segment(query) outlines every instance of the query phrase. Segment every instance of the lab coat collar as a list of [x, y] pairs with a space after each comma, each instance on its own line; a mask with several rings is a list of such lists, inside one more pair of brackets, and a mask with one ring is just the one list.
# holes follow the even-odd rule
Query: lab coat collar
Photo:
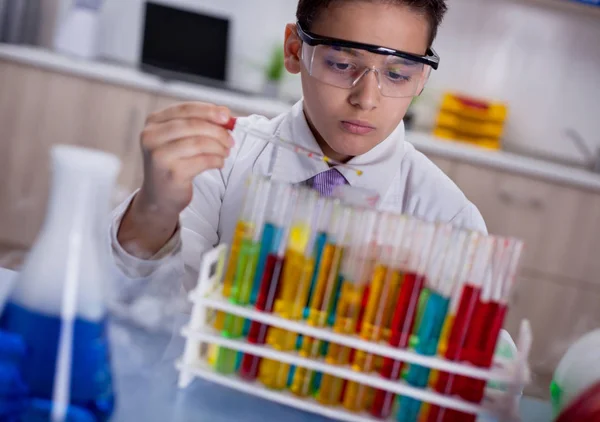
[[[404, 125], [402, 121], [389, 137], [365, 154], [354, 157], [348, 164], [364, 172], [361, 176], [350, 170], [342, 167], [337, 169], [343, 174], [350, 186], [376, 191], [380, 197], [384, 197], [400, 167], [405, 151], [404, 139], [405, 135]], [[279, 147], [275, 154], [272, 172], [273, 178], [291, 183], [301, 183], [330, 168], [327, 164]], [[293, 106], [291, 111], [276, 131], [276, 135], [284, 139], [289, 140], [315, 151], [321, 151], [319, 146], [307, 123], [303, 110], [303, 101], [301, 100]]]

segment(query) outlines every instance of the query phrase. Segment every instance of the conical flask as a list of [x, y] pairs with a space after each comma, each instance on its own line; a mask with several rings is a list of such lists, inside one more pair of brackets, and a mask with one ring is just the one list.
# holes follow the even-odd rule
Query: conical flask
[[120, 167], [120, 161], [111, 154], [79, 147], [59, 145], [52, 148], [51, 155], [53, 173], [50, 197], [45, 220], [41, 231], [16, 282], [0, 321], [3, 330], [20, 334], [25, 341], [27, 352], [21, 367], [22, 376], [29, 388], [31, 397], [51, 403], [47, 420], [63, 420], [73, 407], [88, 411], [98, 421], [107, 420], [113, 412], [114, 398], [110, 362], [104, 289], [110, 276], [107, 234], [110, 200]]

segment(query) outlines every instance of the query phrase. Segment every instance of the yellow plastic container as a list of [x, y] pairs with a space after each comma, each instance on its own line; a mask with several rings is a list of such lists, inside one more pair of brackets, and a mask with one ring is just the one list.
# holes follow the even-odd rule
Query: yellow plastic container
[[498, 102], [493, 102], [469, 97], [451, 93], [447, 93], [443, 98], [441, 107], [441, 111], [454, 114], [462, 118], [488, 122], [504, 123], [508, 114], [508, 108], [506, 104]]
[[437, 123], [437, 127], [453, 131], [458, 133], [462, 133], [467, 136], [474, 137], [499, 138], [503, 135], [504, 129], [503, 123], [471, 120], [461, 118], [458, 115], [443, 111], [438, 116]]

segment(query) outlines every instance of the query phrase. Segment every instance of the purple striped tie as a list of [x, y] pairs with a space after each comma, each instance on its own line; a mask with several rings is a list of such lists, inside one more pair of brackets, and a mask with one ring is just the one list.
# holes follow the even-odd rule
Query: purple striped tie
[[318, 191], [322, 196], [329, 197], [333, 194], [335, 187], [346, 184], [348, 183], [344, 176], [336, 169], [332, 168], [332, 169], [326, 171], [318, 174], [312, 178], [308, 181], [312, 188]]

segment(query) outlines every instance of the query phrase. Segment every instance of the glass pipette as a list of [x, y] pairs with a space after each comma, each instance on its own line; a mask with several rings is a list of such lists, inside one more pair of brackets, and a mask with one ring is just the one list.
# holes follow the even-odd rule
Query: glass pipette
[[363, 171], [351, 166], [332, 159], [322, 153], [311, 150], [303, 146], [288, 140], [282, 138], [282, 137], [258, 130], [250, 128], [242, 124], [239, 124], [236, 118], [232, 117], [226, 125], [222, 126], [226, 129], [232, 131], [236, 128], [246, 133], [273, 144], [277, 146], [308, 157], [317, 161], [324, 162], [331, 166], [344, 168], [355, 173], [358, 177], [363, 175]]

